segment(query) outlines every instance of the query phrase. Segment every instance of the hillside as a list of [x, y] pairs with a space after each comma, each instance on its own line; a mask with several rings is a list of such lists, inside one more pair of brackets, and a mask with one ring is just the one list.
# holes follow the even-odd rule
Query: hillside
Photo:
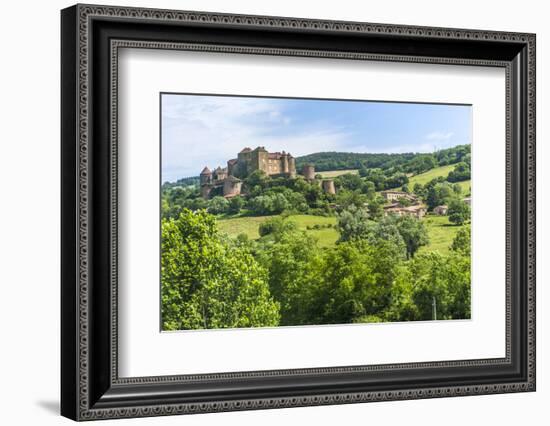
[[319, 152], [296, 158], [296, 166], [298, 171], [306, 164], [310, 164], [314, 165], [317, 172], [337, 170], [358, 169], [363, 167], [370, 168], [385, 168], [405, 163], [415, 157], [414, 153], [398, 154], [389, 154], [381, 153], [379, 154], [369, 153], [331, 152]]
[[[453, 164], [449, 165], [437, 167], [426, 172], [413, 176], [409, 178], [409, 187], [412, 189], [416, 183], [424, 185], [433, 179], [441, 176], [446, 178], [448, 176], [449, 172], [453, 170], [455, 166]], [[456, 182], [461, 186], [463, 194], [468, 194], [470, 191], [471, 180]]]

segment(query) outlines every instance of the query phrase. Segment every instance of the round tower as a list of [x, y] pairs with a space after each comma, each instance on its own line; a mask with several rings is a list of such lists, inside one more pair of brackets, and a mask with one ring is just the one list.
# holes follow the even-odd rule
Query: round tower
[[336, 194], [334, 182], [332, 179], [322, 180], [322, 188], [325, 193], [330, 194]]
[[203, 199], [208, 200], [210, 196], [210, 194], [213, 188], [213, 185], [209, 184], [203, 184], [205, 185], [201, 185], [200, 191], [201, 189], [201, 195]]
[[282, 151], [282, 165], [283, 173], [288, 174], [289, 172], [289, 168], [288, 155], [284, 152], [286, 151]]
[[212, 173], [208, 167], [206, 165], [200, 174], [200, 183], [201, 185], [205, 185], [211, 183], [212, 177]]
[[289, 154], [288, 153], [289, 163], [289, 174], [292, 178], [296, 177], [296, 171], [295, 160], [293, 156]]
[[303, 166], [302, 173], [306, 180], [311, 180], [311, 181], [315, 179], [315, 170], [314, 165], [308, 164], [307, 164]]

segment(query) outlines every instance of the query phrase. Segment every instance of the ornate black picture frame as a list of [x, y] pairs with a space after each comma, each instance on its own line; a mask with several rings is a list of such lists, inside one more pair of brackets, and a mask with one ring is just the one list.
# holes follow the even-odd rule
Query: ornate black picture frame
[[[62, 268], [61, 301], [62, 339], [61, 414], [75, 420], [84, 420], [302, 406], [530, 391], [535, 391], [535, 35], [531, 34], [301, 19], [83, 5], [77, 5], [61, 11], [62, 87], [62, 185]], [[120, 47], [175, 49], [290, 56], [503, 67], [506, 71], [507, 149], [506, 180], [506, 338], [505, 358], [421, 363], [354, 366], [177, 376], [119, 378], [117, 363], [117, 127], [117, 52]]]

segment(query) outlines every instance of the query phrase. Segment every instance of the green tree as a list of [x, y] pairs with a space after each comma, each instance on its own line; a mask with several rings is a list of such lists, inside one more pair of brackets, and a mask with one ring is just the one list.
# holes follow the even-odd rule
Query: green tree
[[373, 198], [368, 202], [368, 210], [370, 217], [374, 220], [376, 220], [382, 218], [384, 213], [383, 207], [384, 203], [384, 201], [381, 197], [377, 196]]
[[396, 221], [396, 225], [402, 238], [405, 243], [407, 250], [407, 257], [409, 258], [413, 257], [419, 248], [428, 244], [429, 242], [429, 238], [428, 233], [424, 224], [421, 220], [411, 216], [400, 216]]
[[355, 190], [361, 191], [363, 187], [364, 183], [363, 179], [358, 175], [348, 173], [335, 177], [335, 184], [338, 188], [345, 189], [352, 191], [357, 191]]
[[471, 230], [470, 226], [464, 226], [459, 230], [453, 240], [451, 246], [451, 250], [462, 254], [470, 257], [471, 251]]
[[470, 165], [465, 162], [459, 162], [452, 171], [449, 172], [447, 179], [450, 182], [457, 182], [461, 181], [470, 180], [471, 176], [470, 169]]
[[234, 214], [238, 214], [244, 206], [245, 202], [243, 198], [240, 196], [233, 196], [229, 201], [228, 212]]
[[290, 208], [290, 203], [282, 193], [274, 193], [272, 194], [260, 195], [250, 199], [248, 203], [248, 207], [252, 213], [259, 215], [264, 215], [279, 214], [286, 210]]
[[264, 171], [260, 170], [255, 170], [246, 177], [244, 181], [245, 186], [249, 188], [253, 188], [257, 186], [263, 189], [268, 186], [267, 185], [270, 179], [268, 175]]
[[353, 205], [357, 208], [362, 208], [367, 201], [367, 197], [365, 195], [358, 191], [340, 190], [336, 196], [336, 202], [341, 209], [345, 209]]
[[452, 251], [447, 257], [437, 252], [420, 253], [413, 259], [399, 267], [391, 288], [391, 303], [382, 316], [389, 321], [464, 319], [469, 319], [471, 314], [470, 305], [471, 301], [470, 290], [471, 283], [470, 276], [471, 272], [470, 257]]
[[258, 231], [260, 236], [264, 236], [272, 234], [281, 234], [284, 232], [288, 232], [297, 230], [297, 226], [296, 223], [290, 220], [286, 220], [280, 216], [276, 216], [266, 220], [259, 225]]
[[421, 154], [415, 156], [410, 162], [407, 166], [407, 171], [417, 174], [419, 174], [434, 168], [438, 165], [437, 161], [432, 154]]
[[362, 191], [368, 198], [368, 199], [372, 199], [376, 194], [376, 189], [375, 184], [371, 181], [368, 180], [364, 182], [364, 183]]
[[184, 208], [177, 219], [164, 219], [162, 223], [161, 290], [162, 312], [162, 325], [165, 330], [275, 326], [279, 324], [279, 307], [270, 294], [267, 273], [258, 263], [244, 244], [236, 244], [224, 238], [218, 231], [215, 217], [202, 210], [194, 212]]
[[216, 196], [209, 201], [208, 206], [208, 212], [212, 214], [223, 214], [227, 212], [229, 208], [229, 201], [225, 198], [220, 196]]
[[432, 210], [437, 206], [448, 203], [451, 199], [455, 198], [455, 194], [451, 185], [447, 182], [438, 182], [435, 180], [429, 182], [426, 188], [426, 201], [428, 206], [428, 210]]
[[325, 324], [331, 324], [357, 322], [371, 322], [378, 321], [382, 313], [388, 308], [391, 301], [391, 286], [400, 261], [394, 257], [394, 250], [390, 241], [379, 241], [375, 247], [364, 240], [357, 240], [339, 243], [334, 250], [324, 255], [322, 265], [318, 274], [318, 284], [315, 288], [316, 292], [312, 298], [315, 302], [312, 307], [314, 310], [312, 316], [314, 323]]
[[470, 257], [454, 254], [445, 257], [436, 251], [419, 255], [411, 261], [410, 267], [414, 290], [413, 299], [418, 311], [418, 320], [445, 319], [465, 319], [470, 318]]
[[355, 239], [365, 238], [369, 231], [369, 220], [370, 214], [366, 209], [358, 207], [352, 204], [346, 209], [339, 213], [337, 219], [337, 226], [340, 236], [339, 241], [349, 241]]
[[424, 196], [425, 193], [423, 185], [419, 183], [415, 183], [413, 187], [413, 193], [414, 193], [420, 196]]
[[276, 213], [281, 213], [291, 207], [291, 205], [283, 193], [273, 194], [273, 213], [278, 214]]
[[261, 256], [261, 262], [268, 271], [270, 292], [280, 305], [281, 325], [314, 324], [311, 309], [315, 309], [316, 304], [315, 295], [315, 290], [318, 280], [314, 275], [318, 269], [317, 265], [319, 261], [320, 251], [317, 246], [315, 239], [303, 232], [287, 228], [284, 223], [271, 234], [274, 241], [266, 245]]
[[400, 187], [407, 184], [409, 180], [406, 174], [401, 172], [399, 172], [392, 175], [386, 179], [385, 184], [385, 188], [395, 188]]
[[457, 225], [462, 225], [470, 219], [470, 206], [461, 200], [459, 199], [453, 199], [448, 206], [448, 211], [449, 221]]

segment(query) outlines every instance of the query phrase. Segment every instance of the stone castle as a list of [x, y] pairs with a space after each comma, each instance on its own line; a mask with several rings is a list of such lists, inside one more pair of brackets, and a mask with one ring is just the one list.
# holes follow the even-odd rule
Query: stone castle
[[[242, 184], [242, 179], [247, 177], [256, 170], [261, 170], [267, 175], [273, 177], [279, 177], [296, 178], [296, 172], [295, 158], [291, 154], [284, 151], [271, 153], [266, 150], [265, 147], [258, 147], [253, 150], [247, 147], [237, 154], [237, 158], [228, 160], [225, 168], [218, 167], [212, 172], [206, 165], [200, 174], [200, 180], [201, 194], [203, 198], [207, 199], [213, 196], [218, 195], [230, 198], [241, 194]], [[302, 173], [307, 180], [315, 181], [315, 173], [314, 166], [310, 165], [305, 165]], [[334, 182], [331, 180], [323, 180], [320, 184], [325, 192], [331, 193], [335, 193]]]

